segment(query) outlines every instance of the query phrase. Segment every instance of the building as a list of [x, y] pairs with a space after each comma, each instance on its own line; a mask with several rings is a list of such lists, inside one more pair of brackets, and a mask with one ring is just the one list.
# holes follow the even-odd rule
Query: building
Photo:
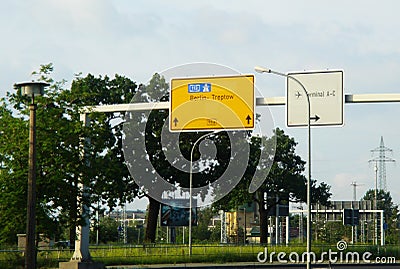
[[236, 210], [232, 210], [228, 212], [225, 212], [225, 219], [226, 235], [229, 242], [242, 243], [254, 243], [259, 242], [259, 229], [258, 210], [256, 202], [239, 206]]
[[118, 211], [114, 211], [108, 212], [107, 211], [106, 216], [121, 222], [128, 226], [135, 226], [133, 225], [139, 226], [143, 226], [145, 223], [146, 212], [141, 210], [129, 210], [125, 211], [121, 210], [116, 210]]

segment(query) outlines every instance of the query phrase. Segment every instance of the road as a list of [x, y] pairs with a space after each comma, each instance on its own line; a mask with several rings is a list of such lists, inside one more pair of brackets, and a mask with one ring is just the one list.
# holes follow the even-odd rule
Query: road
[[[142, 269], [146, 268], [150, 269], [181, 269], [185, 268], [208, 269], [249, 269], [254, 268], [258, 269], [267, 268], [269, 269], [274, 268], [280, 269], [289, 268], [297, 269], [298, 268], [306, 268], [306, 264], [281, 264], [275, 263], [271, 264], [269, 263], [265, 264], [261, 263], [240, 263], [218, 264], [187, 263], [189, 264], [183, 264], [169, 265], [165, 264], [157, 265], [137, 265], [115, 266], [107, 266], [106, 269]], [[396, 269], [400, 269], [400, 263], [394, 264], [330, 264], [318, 264], [312, 265], [311, 269], [367, 269], [371, 268]]]

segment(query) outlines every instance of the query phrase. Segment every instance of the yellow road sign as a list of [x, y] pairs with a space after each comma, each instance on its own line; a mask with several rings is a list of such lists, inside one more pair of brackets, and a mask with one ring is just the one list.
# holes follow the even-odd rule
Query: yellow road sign
[[191, 78], [177, 78], [171, 79], [170, 88], [170, 112], [169, 123], [170, 131], [203, 131], [224, 129], [231, 130], [246, 130], [254, 128], [254, 75], [238, 75], [236, 76], [213, 77]]

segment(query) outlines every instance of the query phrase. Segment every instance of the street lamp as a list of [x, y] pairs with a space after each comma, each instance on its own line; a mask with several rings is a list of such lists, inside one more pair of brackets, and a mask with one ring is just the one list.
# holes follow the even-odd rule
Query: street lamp
[[282, 76], [288, 79], [291, 79], [300, 85], [304, 92], [306, 97], [308, 109], [307, 113], [308, 143], [308, 167], [307, 190], [307, 257], [307, 269], [310, 269], [311, 265], [311, 257], [310, 259], [311, 251], [311, 123], [311, 117], [310, 119], [311, 112], [311, 108], [310, 99], [307, 91], [304, 85], [296, 78], [290, 75], [274, 71], [273, 70], [258, 66], [253, 69], [259, 73], [269, 73], [277, 75]]
[[210, 135], [218, 133], [220, 131], [214, 131], [216, 132], [207, 133], [198, 138], [194, 143], [191, 150], [190, 159], [190, 169], [189, 174], [190, 172], [189, 183], [189, 240], [189, 256], [193, 255], [192, 254], [192, 184], [193, 178], [192, 180], [193, 164], [193, 156], [194, 150], [198, 142], [202, 140], [204, 138]]
[[36, 216], [35, 212], [36, 200], [36, 109], [37, 107], [33, 99], [37, 96], [43, 95], [44, 91], [44, 87], [49, 86], [49, 84], [44, 82], [33, 82], [23, 82], [14, 84], [14, 88], [21, 91], [21, 94], [31, 97], [31, 104], [29, 105], [30, 115], [29, 140], [29, 159], [28, 163], [29, 167], [28, 174], [28, 183], [27, 206], [27, 217], [26, 234], [25, 257], [25, 269], [36, 269], [36, 259], [35, 236], [35, 226]]

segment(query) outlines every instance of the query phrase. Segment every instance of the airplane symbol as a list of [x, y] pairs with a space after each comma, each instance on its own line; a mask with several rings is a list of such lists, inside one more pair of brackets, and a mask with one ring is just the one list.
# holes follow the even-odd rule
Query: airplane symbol
[[300, 96], [301, 97], [302, 96], [300, 92], [297, 91], [295, 95], [297, 98], [298, 100]]

